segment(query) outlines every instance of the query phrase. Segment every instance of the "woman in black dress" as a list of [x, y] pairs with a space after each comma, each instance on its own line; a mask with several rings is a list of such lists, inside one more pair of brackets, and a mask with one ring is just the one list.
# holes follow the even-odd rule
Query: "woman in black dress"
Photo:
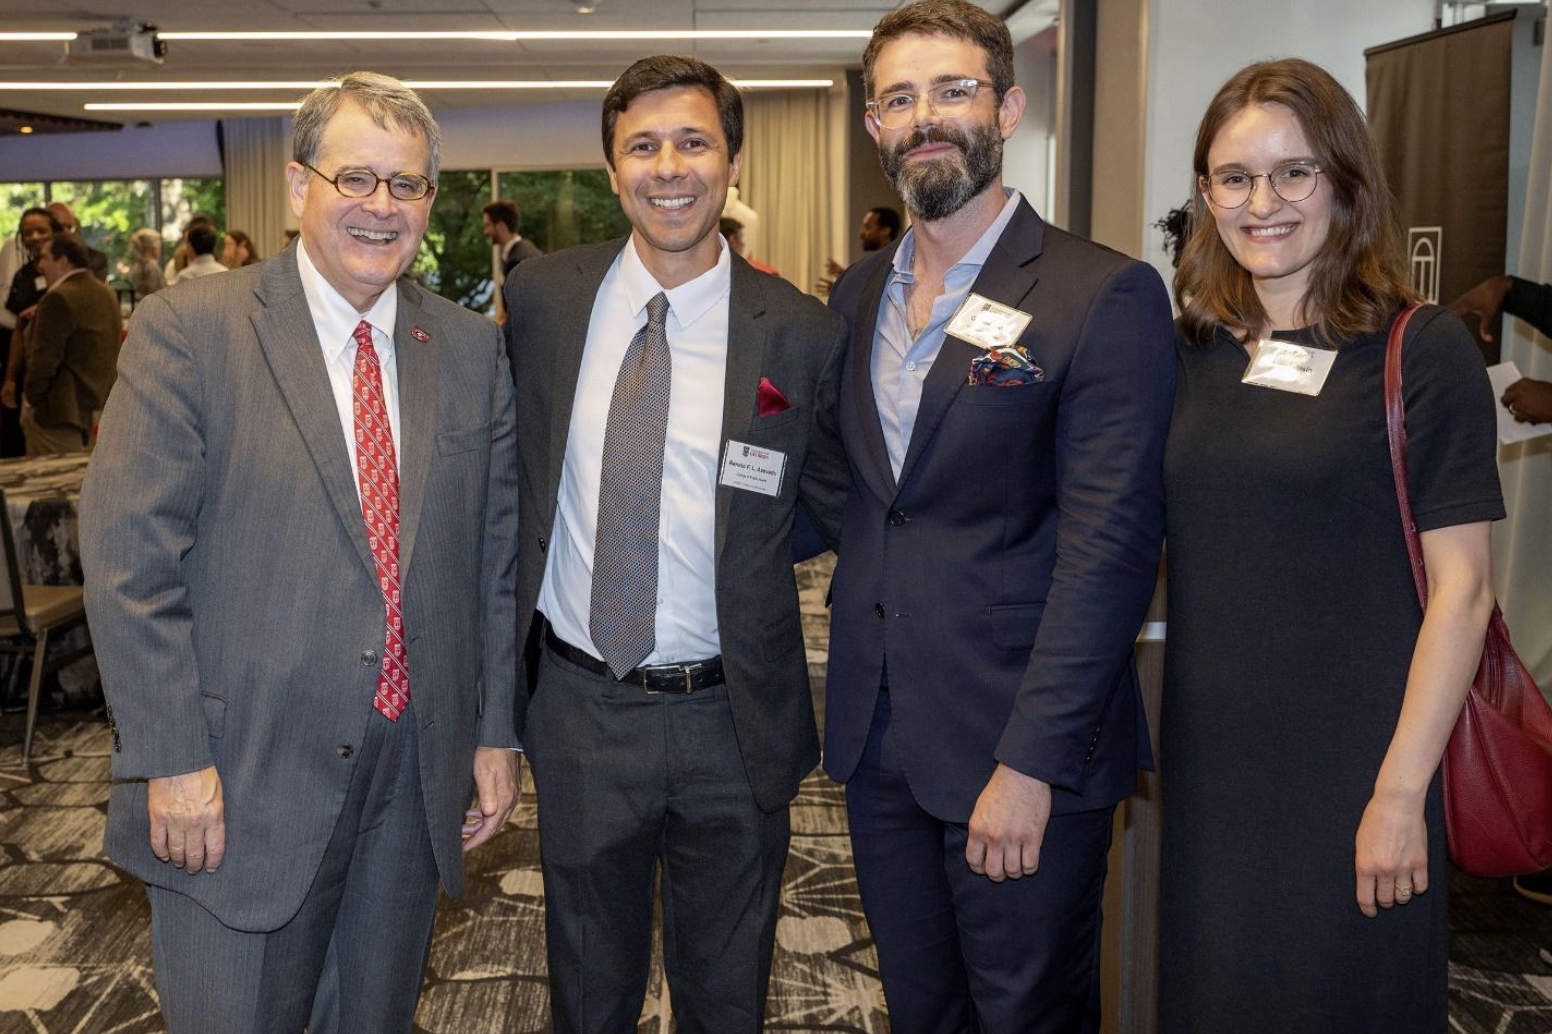
[[[1412, 500], [1431, 584], [1426, 618], [1415, 598], [1388, 459], [1382, 381], [1387, 330], [1414, 295], [1406, 280], [1394, 205], [1360, 111], [1335, 79], [1307, 61], [1253, 64], [1226, 83], [1207, 110], [1195, 146], [1194, 228], [1174, 283], [1181, 306], [1177, 403], [1166, 458], [1169, 625], [1161, 755], [1165, 806], [1160, 1029], [1171, 1034], [1443, 1033], [1447, 1026], [1445, 851], [1438, 764], [1478, 661], [1492, 606], [1489, 523], [1504, 514], [1497, 476], [1493, 400], [1480, 353], [1455, 314], [1431, 305], [1412, 317], [1402, 354]], [[1308, 373], [1289, 391], [1244, 381], [1265, 338], [1311, 348]]]
[[[44, 245], [52, 234], [62, 232], [62, 228], [53, 214], [44, 208], [34, 207], [23, 211], [18, 227], [18, 237], [27, 253], [29, 260], [17, 269], [10, 284], [4, 286], [6, 294], [2, 304], [15, 316], [27, 315], [41, 298], [45, 290], [42, 274], [36, 263]], [[8, 398], [0, 397], [0, 458], [25, 456], [25, 441], [20, 425], [19, 401], [14, 386]], [[0, 328], [0, 375], [10, 370], [9, 357], [13, 348], [20, 352], [27, 319], [18, 319], [15, 331]]]

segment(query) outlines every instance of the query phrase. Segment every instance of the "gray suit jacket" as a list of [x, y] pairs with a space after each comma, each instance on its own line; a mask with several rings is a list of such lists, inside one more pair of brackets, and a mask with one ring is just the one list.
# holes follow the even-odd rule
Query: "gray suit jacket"
[[[113, 787], [105, 847], [111, 858], [147, 882], [190, 894], [230, 927], [273, 930], [297, 912], [337, 819], [367, 723], [385, 721], [372, 707], [384, 637], [384, 611], [339, 416], [297, 269], [294, 249], [270, 260], [154, 295], [137, 309], [81, 500], [81, 540], [88, 612], [114, 729]], [[421, 781], [434, 854], [449, 894], [461, 890], [460, 823], [470, 798], [475, 745], [513, 746], [516, 479], [512, 382], [498, 332], [488, 321], [401, 280], [395, 337], [400, 403], [400, 555], [412, 703], [406, 719], [418, 722]], [[195, 771], [214, 763], [224, 783], [228, 854], [218, 873], [191, 877], [156, 860], [148, 848], [145, 778]]]
[[[769, 812], [787, 804], [819, 757], [793, 570], [793, 529], [799, 502], [833, 546], [849, 481], [836, 424], [836, 400], [846, 340], [844, 320], [782, 279], [759, 272], [733, 256], [722, 438], [785, 452], [788, 464], [779, 496], [771, 497], [720, 485], [707, 485], [715, 494], [716, 609], [731, 709], [746, 772], [757, 803]], [[520, 456], [520, 533], [517, 630], [526, 658], [519, 679], [517, 716], [520, 733], [539, 644], [536, 606], [555, 517], [572, 408], [593, 306], [601, 282], [625, 241], [617, 240], [526, 260], [515, 269], [506, 286], [508, 348], [517, 384]], [[791, 404], [784, 412], [759, 416], [758, 391], [765, 376]]]

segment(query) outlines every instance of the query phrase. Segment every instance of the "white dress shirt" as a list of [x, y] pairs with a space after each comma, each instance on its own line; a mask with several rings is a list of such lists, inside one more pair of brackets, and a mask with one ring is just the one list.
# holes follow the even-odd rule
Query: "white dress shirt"
[[[704, 660], [721, 653], [715, 593], [715, 503], [724, 397], [731, 270], [729, 251], [723, 241], [717, 265], [698, 278], [668, 291], [667, 337], [671, 355], [671, 384], [661, 500], [655, 647], [643, 664]], [[591, 588], [604, 438], [614, 387], [623, 358], [636, 332], [646, 323], [646, 304], [663, 289], [641, 261], [631, 237], [603, 279], [595, 298], [575, 394], [553, 531], [538, 606], [560, 638], [599, 658], [590, 633]]]
[[194, 257], [182, 271], [177, 272], [174, 278], [169, 284], [183, 280], [192, 279], [221, 272], [228, 271], [228, 267], [222, 264], [210, 254], [202, 254]]
[[349, 456], [353, 484], [360, 495], [353, 413], [353, 379], [357, 348], [353, 333], [359, 322], [364, 318], [372, 325], [372, 338], [381, 369], [383, 394], [393, 438], [396, 465], [402, 466], [399, 400], [393, 334], [397, 312], [397, 286], [383, 291], [367, 312], [359, 312], [334, 289], [317, 270], [299, 239], [296, 243], [298, 272], [321, 347]]

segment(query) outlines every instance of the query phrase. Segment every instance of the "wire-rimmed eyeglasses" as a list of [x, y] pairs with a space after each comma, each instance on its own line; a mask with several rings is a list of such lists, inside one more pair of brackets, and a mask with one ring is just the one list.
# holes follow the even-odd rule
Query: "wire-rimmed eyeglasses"
[[1281, 163], [1267, 173], [1252, 174], [1240, 169], [1223, 170], [1198, 179], [1201, 186], [1215, 207], [1222, 209], [1234, 209], [1246, 204], [1252, 196], [1255, 180], [1264, 177], [1275, 195], [1285, 202], [1296, 203], [1308, 199], [1316, 188], [1321, 169], [1313, 163], [1298, 161]]
[[401, 201], [412, 201], [421, 200], [436, 190], [435, 185], [427, 177], [414, 173], [400, 172], [386, 178], [380, 177], [370, 170], [359, 168], [345, 168], [331, 178], [306, 162], [298, 162], [333, 186], [342, 196], [353, 199], [367, 198], [375, 193], [379, 184], [387, 183], [390, 195]]

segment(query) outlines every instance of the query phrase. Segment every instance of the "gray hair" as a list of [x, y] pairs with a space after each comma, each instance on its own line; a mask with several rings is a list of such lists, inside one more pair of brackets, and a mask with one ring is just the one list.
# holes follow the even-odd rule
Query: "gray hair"
[[162, 236], [155, 230], [148, 227], [136, 231], [130, 238], [130, 243], [132, 251], [137, 254], [155, 249], [159, 252], [162, 245]]
[[[420, 135], [428, 145], [430, 160], [427, 174], [434, 184], [439, 172], [441, 138], [438, 127], [429, 110], [416, 94], [397, 79], [376, 73], [362, 71], [335, 78], [338, 86], [319, 87], [306, 97], [294, 118], [293, 159], [316, 167], [322, 138], [327, 125], [345, 102], [350, 101], [362, 108], [381, 128], [391, 127]], [[419, 170], [386, 170], [390, 172]]]

